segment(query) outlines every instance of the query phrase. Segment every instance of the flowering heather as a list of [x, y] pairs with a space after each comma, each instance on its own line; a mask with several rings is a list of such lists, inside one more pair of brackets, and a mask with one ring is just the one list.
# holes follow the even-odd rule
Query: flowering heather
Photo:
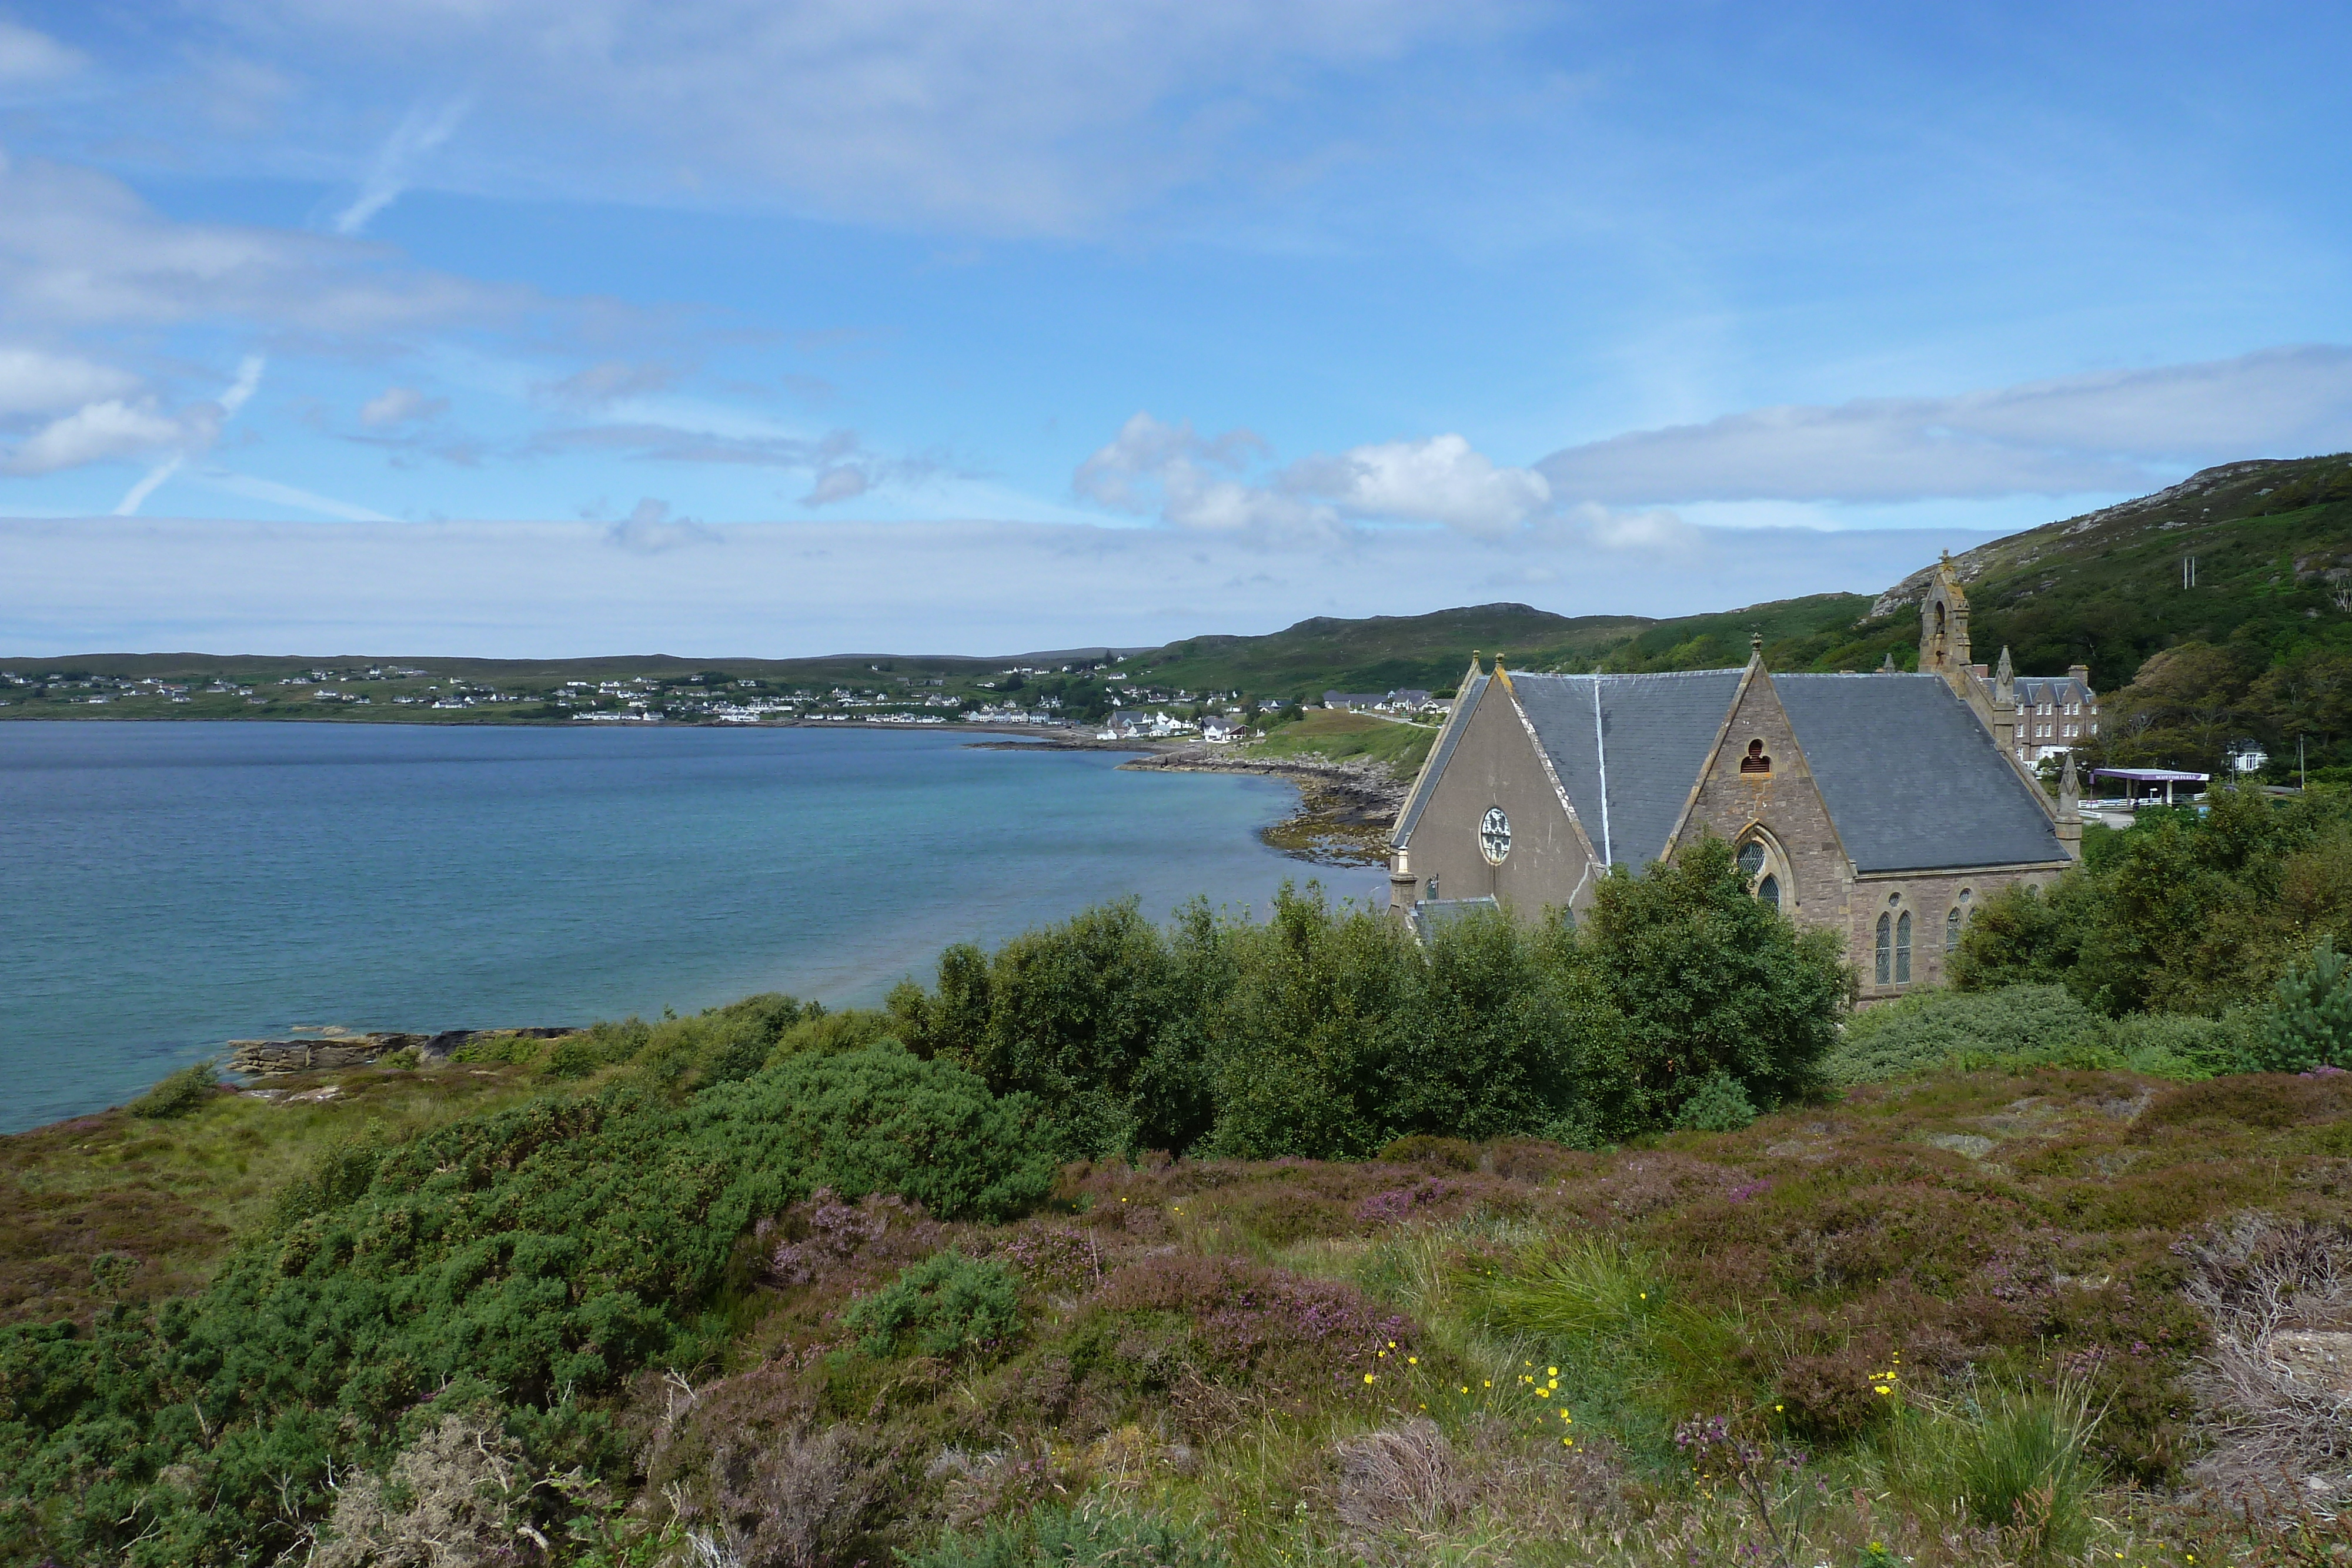
[[[808, 1285], [851, 1260], [888, 1234], [894, 1220], [908, 1226], [923, 1219], [921, 1208], [894, 1195], [870, 1195], [856, 1206], [842, 1202], [833, 1188], [818, 1188], [808, 1200], [787, 1213], [782, 1228], [798, 1236], [777, 1244], [769, 1259], [769, 1274], [782, 1284]], [[773, 1222], [763, 1222], [766, 1229], [774, 1230]]]
[[1350, 1285], [1301, 1277], [1234, 1259], [1177, 1255], [1153, 1258], [1118, 1270], [1097, 1298], [1098, 1305], [1112, 1312], [1171, 1312], [1192, 1318], [1196, 1340], [1215, 1360], [1237, 1365], [1251, 1365], [1270, 1355], [1298, 1350], [1319, 1351], [1335, 1363], [1341, 1377], [1360, 1377], [1380, 1363], [1402, 1358], [1412, 1350], [1414, 1325], [1404, 1316], [1381, 1312]]
[[1355, 1213], [1358, 1219], [1379, 1222], [1400, 1221], [1436, 1206], [1459, 1190], [1459, 1184], [1429, 1177], [1414, 1185], [1376, 1193], [1358, 1205]]
[[1106, 1268], [1103, 1249], [1097, 1238], [1087, 1232], [1062, 1227], [1020, 1232], [996, 1246], [992, 1255], [1013, 1267], [1032, 1285], [1066, 1289], [1089, 1289], [1102, 1283]]

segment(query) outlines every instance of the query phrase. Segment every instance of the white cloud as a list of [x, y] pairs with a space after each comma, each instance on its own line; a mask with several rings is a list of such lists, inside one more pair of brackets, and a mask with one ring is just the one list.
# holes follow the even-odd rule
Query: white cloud
[[126, 371], [79, 358], [32, 349], [0, 347], [0, 416], [46, 413], [128, 393], [138, 386], [139, 379]]
[[1150, 643], [1208, 632], [1264, 633], [1312, 615], [1414, 614], [1507, 596], [1560, 613], [1682, 614], [1833, 590], [1879, 592], [1948, 548], [1957, 553], [1984, 540], [1981, 531], [1956, 529], [1829, 534], [1801, 530], [1708, 530], [1685, 552], [1601, 549], [1572, 532], [1538, 528], [1503, 549], [1439, 529], [1374, 529], [1337, 553], [1316, 542], [1255, 542], [1171, 529], [1067, 525], [832, 523], [688, 526], [650, 499], [622, 527], [583, 522], [296, 524], [101, 518], [60, 522], [0, 520], [0, 645], [25, 655], [75, 653], [93, 646], [273, 648], [297, 653], [366, 645], [415, 654], [581, 655], [634, 645], [717, 655], [810, 655], [860, 649], [992, 654], [1048, 648]]
[[181, 420], [145, 405], [108, 399], [88, 404], [54, 421], [17, 444], [2, 465], [10, 475], [31, 476], [51, 473], [92, 463], [143, 455], [183, 441], [188, 432]]
[[1358, 446], [1336, 456], [1316, 455], [1259, 479], [1245, 476], [1253, 462], [1268, 455], [1265, 441], [1244, 429], [1203, 438], [1187, 422], [1171, 424], [1139, 412], [1076, 471], [1075, 492], [1101, 504], [1137, 513], [1150, 510], [1156, 495], [1161, 519], [1181, 528], [1327, 539], [1345, 535], [1349, 521], [1441, 525], [1482, 536], [1498, 536], [1520, 526], [1549, 499], [1547, 480], [1531, 470], [1498, 467], [1457, 434]]
[[41, 33], [0, 18], [0, 86], [41, 86], [79, 73], [87, 62], [81, 53]]
[[1528, 469], [1497, 467], [1458, 434], [1355, 447], [1338, 459], [1309, 459], [1293, 467], [1284, 478], [1288, 486], [1322, 492], [1348, 515], [1374, 519], [1438, 523], [1479, 535], [1501, 535], [1518, 526], [1550, 499], [1550, 487], [1542, 475]]
[[817, 473], [808, 494], [802, 497], [800, 505], [813, 508], [854, 498], [867, 493], [872, 482], [864, 468], [854, 465], [838, 464], [824, 468]]
[[373, 429], [432, 419], [446, 412], [449, 405], [446, 398], [432, 398], [414, 389], [394, 385], [362, 404], [359, 414], [362, 425]]
[[531, 390], [535, 396], [561, 405], [581, 409], [600, 409], [618, 401], [666, 390], [677, 381], [677, 368], [662, 362], [637, 363], [615, 361], [598, 363], [558, 380], [534, 383]]
[[476, 112], [498, 124], [473, 166], [492, 180], [525, 164], [583, 194], [671, 197], [684, 188], [727, 199], [779, 200], [843, 216], [1029, 234], [1097, 231], [1111, 215], [1206, 177], [1248, 141], [1266, 105], [1296, 97], [1303, 82], [1391, 62], [1426, 41], [1454, 45], [1490, 30], [1511, 8], [1494, 0], [1435, 8], [1402, 0], [1045, 0], [1018, 5], [944, 0], [719, 0], [687, 7], [649, 0], [526, 0], [453, 6], [439, 0], [251, 0], [225, 13], [250, 51], [298, 57], [310, 71], [352, 70], [404, 81], [496, 81]]
[[485, 285], [407, 266], [384, 247], [336, 237], [242, 225], [178, 222], [157, 214], [120, 181], [95, 171], [39, 160], [0, 161], [0, 319], [16, 319], [51, 330], [81, 327], [165, 324], [218, 319], [338, 338], [362, 337], [419, 327], [509, 319], [541, 301], [529, 289]]
[[1537, 465], [1563, 500], [1619, 504], [1752, 500], [1897, 502], [1934, 497], [2139, 492], [2164, 481], [2164, 470], [2254, 455], [2294, 456], [2352, 446], [2352, 349], [2324, 345], [2268, 350], [2228, 360], [2074, 376], [1951, 396], [1859, 400], [1833, 406], [1780, 406], [1732, 414], [1701, 424], [1633, 433], [1555, 453]]
[[382, 146], [355, 199], [334, 217], [333, 226], [338, 235], [357, 235], [371, 219], [393, 203], [407, 188], [415, 162], [450, 139], [471, 107], [461, 99], [431, 110], [420, 104], [408, 112]]
[[[396, 520], [381, 511], [265, 478], [225, 470], [212, 470], [200, 475], [200, 482], [208, 487], [248, 499], [270, 502], [349, 522], [391, 523]], [[136, 512], [136, 503], [127, 497], [123, 507], [118, 509], [118, 515], [129, 516]], [[175, 458], [170, 467], [176, 468], [180, 460]], [[165, 470], [149, 478], [157, 479]]]
[[616, 523], [604, 531], [605, 543], [633, 554], [656, 555], [691, 547], [722, 542], [722, 534], [693, 518], [670, 518], [668, 502], [646, 497], [638, 502], [628, 517]]
[[[237, 376], [217, 402], [199, 402], [187, 406], [172, 423], [176, 432], [176, 449], [130, 488], [114, 510], [116, 516], [133, 516], [159, 487], [179, 471], [187, 459], [212, 446], [224, 425], [247, 402], [257, 389], [266, 363], [261, 356], [248, 355], [241, 361]], [[128, 455], [124, 453], [109, 453], [101, 455]], [[95, 455], [82, 461], [99, 460]]]

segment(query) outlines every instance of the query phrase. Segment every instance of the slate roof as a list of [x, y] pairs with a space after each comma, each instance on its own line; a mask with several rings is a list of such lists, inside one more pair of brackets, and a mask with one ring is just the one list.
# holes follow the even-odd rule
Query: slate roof
[[1771, 677], [1847, 852], [1862, 873], [2061, 862], [2068, 858], [2032, 788], [2000, 754], [1990, 733], [1943, 680], [1933, 674], [1790, 674]]
[[1457, 696], [1412, 792], [1401, 811], [1391, 840], [1396, 845], [1405, 845], [1424, 808], [1431, 792], [1457, 744], [1481, 694], [1491, 685], [1492, 675], [1479, 673], [1458, 688]]
[[[1770, 676], [1847, 852], [1862, 873], [2065, 862], [2050, 817], [1964, 701], [1936, 674], [1787, 674]], [[1636, 674], [1512, 674], [1511, 686], [1593, 844], [1612, 862], [1640, 868], [1661, 856], [1737, 694], [1741, 669]], [[1407, 841], [1489, 675], [1467, 684], [1401, 818], [1393, 841]]]
[[1612, 862], [1640, 867], [1660, 857], [1729, 708], [1742, 672], [1738, 669], [1638, 674], [1583, 675], [1512, 674], [1512, 685], [1596, 850]]
[[2085, 685], [2070, 676], [2053, 677], [2034, 677], [2020, 676], [2015, 678], [2016, 697], [2021, 713], [2038, 705], [2047, 703], [2055, 706], [2075, 703], [2093, 703], [2096, 699]]

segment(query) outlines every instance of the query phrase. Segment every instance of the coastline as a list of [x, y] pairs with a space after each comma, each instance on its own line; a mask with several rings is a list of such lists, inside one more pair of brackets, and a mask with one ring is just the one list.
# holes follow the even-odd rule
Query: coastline
[[1262, 758], [1236, 755], [1195, 743], [1164, 748], [1119, 765], [1124, 769], [1244, 773], [1286, 779], [1298, 789], [1301, 801], [1294, 814], [1260, 831], [1260, 841], [1288, 856], [1316, 863], [1354, 867], [1387, 864], [1387, 837], [1412, 786], [1378, 763]]

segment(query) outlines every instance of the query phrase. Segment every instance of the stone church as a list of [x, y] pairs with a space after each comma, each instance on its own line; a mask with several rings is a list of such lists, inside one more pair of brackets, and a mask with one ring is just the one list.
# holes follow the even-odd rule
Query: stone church
[[1528, 919], [1547, 908], [1585, 909], [1609, 865], [1639, 869], [1709, 833], [1730, 841], [1758, 895], [1802, 925], [1843, 935], [1868, 1000], [1937, 981], [1974, 908], [2010, 883], [2047, 884], [2078, 855], [2081, 832], [2074, 768], [2068, 759], [2054, 803], [2018, 754], [2019, 699], [2006, 649], [1993, 675], [1970, 663], [1966, 598], [1947, 558], [1922, 601], [1918, 673], [1771, 674], [1756, 651], [1745, 668], [1644, 674], [1526, 674], [1472, 663], [1449, 716], [1390, 836], [1391, 912], [1422, 932], [1466, 908], [1497, 903]]

